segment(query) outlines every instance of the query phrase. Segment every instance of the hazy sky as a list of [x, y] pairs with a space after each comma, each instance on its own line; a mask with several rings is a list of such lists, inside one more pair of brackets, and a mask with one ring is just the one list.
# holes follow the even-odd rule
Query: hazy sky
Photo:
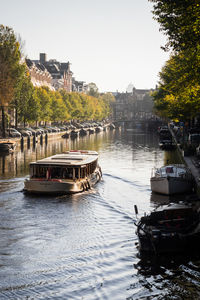
[[146, 0], [36, 0], [32, 1], [28, 0], [0, 0], [0, 23], [12, 27], [16, 33], [20, 35], [25, 44], [25, 53], [28, 58], [33, 59], [39, 59], [39, 53], [47, 53], [47, 59], [55, 59], [61, 62], [65, 62], [70, 61], [73, 75], [77, 80], [81, 80], [87, 83], [91, 82], [95, 82], [100, 91], [125, 91], [129, 83], [133, 83], [136, 88], [154, 88], [158, 80], [158, 74], [167, 59], [169, 55], [159, 48], [165, 44], [165, 36], [159, 32], [159, 25], [153, 18], [151, 10], [153, 5]]

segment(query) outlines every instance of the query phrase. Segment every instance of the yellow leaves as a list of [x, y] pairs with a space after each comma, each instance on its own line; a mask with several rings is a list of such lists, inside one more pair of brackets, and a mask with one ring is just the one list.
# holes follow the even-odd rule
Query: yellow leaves
[[172, 122], [173, 121], [177, 123], [179, 123], [181, 121], [177, 118], [172, 118]]
[[175, 96], [171, 94], [170, 95], [166, 95], [164, 99], [164, 101], [168, 102], [169, 103], [174, 103], [176, 100]]

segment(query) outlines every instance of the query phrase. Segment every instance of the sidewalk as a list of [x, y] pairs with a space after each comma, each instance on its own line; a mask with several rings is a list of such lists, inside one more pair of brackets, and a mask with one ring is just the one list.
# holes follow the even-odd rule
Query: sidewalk
[[196, 191], [199, 196], [200, 196], [200, 164], [198, 162], [196, 157], [191, 155], [192, 156], [184, 156], [184, 153], [177, 141], [176, 137], [172, 129], [170, 127], [169, 129], [172, 135], [177, 146], [177, 148], [180, 154], [186, 165], [190, 170], [194, 178], [196, 185]]
[[193, 176], [195, 180], [197, 193], [200, 195], [200, 168], [196, 161], [194, 156], [183, 156], [183, 158], [185, 162], [185, 163], [191, 171]]

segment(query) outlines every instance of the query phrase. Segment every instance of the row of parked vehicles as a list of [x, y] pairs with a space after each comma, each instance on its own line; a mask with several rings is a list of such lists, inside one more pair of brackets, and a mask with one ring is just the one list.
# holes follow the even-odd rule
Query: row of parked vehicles
[[54, 132], [58, 132], [67, 130], [64, 128], [52, 127], [48, 126], [50, 127], [30, 127], [20, 128], [14, 129], [16, 128], [10, 128], [6, 130], [6, 136], [13, 137], [26, 137], [34, 135], [37, 136], [43, 134]]
[[49, 126], [41, 127], [43, 126], [34, 127], [30, 127], [16, 128], [18, 129], [12, 128], [6, 129], [6, 136], [11, 137], [18, 137], [18, 138], [22, 137], [26, 137], [34, 135], [37, 136], [43, 134], [51, 133], [64, 132], [70, 130], [80, 129], [85, 128], [102, 126], [104, 124], [101, 122], [95, 122], [89, 123], [83, 122], [85, 123], [76, 123], [65, 125], [53, 126]]

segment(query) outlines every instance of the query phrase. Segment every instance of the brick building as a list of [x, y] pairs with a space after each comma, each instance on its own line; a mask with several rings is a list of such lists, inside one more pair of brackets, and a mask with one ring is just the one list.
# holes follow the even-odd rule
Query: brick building
[[33, 60], [34, 63], [37, 64], [43, 65], [51, 75], [52, 79], [51, 83], [54, 89], [57, 90], [61, 88], [66, 90], [67, 92], [71, 92], [72, 90], [72, 77], [73, 73], [70, 69], [70, 62], [59, 62], [55, 59], [53, 59], [47, 60], [47, 56], [46, 53], [40, 53], [40, 55], [39, 60]]
[[25, 61], [28, 68], [31, 79], [32, 84], [37, 87], [45, 86], [49, 87], [50, 90], [54, 90], [53, 86], [52, 85], [52, 77], [50, 73], [48, 71], [43, 64], [39, 63], [35, 63], [31, 60], [30, 59], [26, 59]]
[[138, 118], [139, 119], [143, 118], [145, 115], [153, 113], [152, 112], [153, 106], [153, 102], [152, 98], [150, 94], [152, 90], [146, 89], [139, 89], [133, 88], [132, 92], [120, 93], [116, 93], [115, 97], [116, 99], [114, 110], [114, 118], [117, 120], [130, 120]]

